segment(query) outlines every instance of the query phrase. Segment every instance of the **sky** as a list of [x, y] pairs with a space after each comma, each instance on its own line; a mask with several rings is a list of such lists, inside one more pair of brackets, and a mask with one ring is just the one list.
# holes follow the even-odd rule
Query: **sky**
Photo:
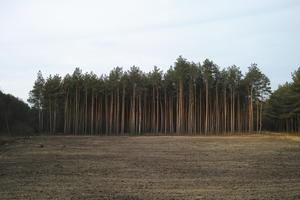
[[75, 67], [79, 67], [85, 72], [92, 71], [99, 75], [108, 73], [114, 67], [119, 66], [126, 70], [133, 65], [139, 66], [143, 71], [148, 72], [155, 65], [166, 71], [175, 61], [179, 54], [190, 61], [202, 62], [207, 58], [213, 61], [222, 68], [236, 64], [244, 74], [251, 63], [257, 63], [262, 72], [268, 76], [271, 81], [272, 89], [276, 89], [279, 85], [291, 80], [291, 73], [300, 67], [300, 0], [294, 0], [166, 0], [104, 0], [0, 0], [0, 88], [3, 92], [12, 94], [26, 101], [31, 90], [39, 70], [41, 70], [45, 78], [51, 74], [59, 74], [63, 76], [74, 71]]

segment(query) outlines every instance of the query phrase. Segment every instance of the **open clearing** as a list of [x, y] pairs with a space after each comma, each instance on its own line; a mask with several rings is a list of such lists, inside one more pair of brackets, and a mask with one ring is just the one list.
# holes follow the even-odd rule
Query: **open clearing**
[[62, 136], [44, 137], [33, 137], [29, 139], [19, 139], [13, 143], [0, 146], [0, 199], [114, 199], [118, 200], [129, 199], [235, 199], [300, 199], [300, 142], [276, 136], [215, 137], [148, 136], [142, 137], [127, 137], [123, 136], [105, 137]]

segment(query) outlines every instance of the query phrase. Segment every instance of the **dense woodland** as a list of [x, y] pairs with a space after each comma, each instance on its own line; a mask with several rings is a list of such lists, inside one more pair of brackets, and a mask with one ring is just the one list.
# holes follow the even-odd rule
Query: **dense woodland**
[[37, 131], [34, 128], [37, 120], [35, 118], [35, 114], [33, 110], [25, 103], [17, 98], [9, 94], [5, 94], [0, 91], [0, 133], [4, 134], [2, 133], [13, 135], [28, 135], [33, 134]]
[[[15, 123], [20, 123], [26, 124], [27, 129], [37, 133], [87, 135], [139, 135], [143, 134], [160, 135], [177, 135], [181, 134], [198, 135], [218, 134], [222, 135], [252, 133], [258, 133], [264, 130], [296, 132], [300, 132], [300, 67], [293, 75], [293, 82], [284, 84], [271, 94], [269, 79], [260, 70], [256, 64], [251, 64], [245, 74], [235, 65], [222, 69], [213, 62], [207, 59], [202, 63], [190, 62], [180, 56], [173, 65], [165, 73], [155, 66], [152, 71], [148, 73], [143, 72], [136, 66], [131, 67], [127, 72], [118, 67], [114, 68], [108, 75], [97, 75], [92, 72], [84, 73], [77, 67], [72, 74], [68, 74], [64, 77], [57, 75], [51, 75], [45, 79], [39, 71], [28, 101], [32, 106], [31, 110], [26, 104], [11, 96], [2, 94], [0, 99], [1, 113], [0, 132], [11, 133]], [[11, 98], [16, 104], [20, 104], [20, 109], [14, 106], [8, 107], [5, 98]], [[21, 110], [21, 106], [25, 114], [20, 117], [11, 115], [13, 109]]]
[[118, 67], [114, 68], [108, 75], [102, 75], [98, 76], [92, 72], [84, 73], [77, 67], [73, 73], [62, 78], [58, 75], [50, 75], [45, 81], [40, 71], [31, 93], [29, 101], [38, 112], [39, 124], [38, 129], [53, 134], [57, 133], [90, 135], [97, 134], [105, 135], [110, 134], [153, 134], [157, 135], [174, 134], [205, 134], [243, 132], [261, 131], [263, 126], [263, 117], [264, 101], [270, 93], [270, 81], [259, 69], [255, 63], [251, 65], [248, 71], [244, 76], [238, 67], [232, 66], [221, 70], [216, 64], [209, 60], [205, 60], [202, 64], [190, 62], [179, 56], [173, 67], [171, 66], [164, 74], [157, 66], [149, 73], [145, 73], [135, 66], [131, 67], [129, 71], [124, 71]]
[[292, 73], [292, 82], [287, 82], [279, 87], [276, 91], [274, 91], [266, 103], [267, 107], [266, 108], [266, 115], [265, 120], [268, 125], [268, 129], [272, 131], [280, 131], [300, 134], [300, 66], [296, 71]]

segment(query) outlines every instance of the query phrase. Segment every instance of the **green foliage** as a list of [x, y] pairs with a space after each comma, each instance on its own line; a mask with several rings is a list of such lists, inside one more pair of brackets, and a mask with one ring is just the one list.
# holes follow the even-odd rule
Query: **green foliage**
[[263, 74], [257, 66], [257, 64], [252, 64], [248, 69], [248, 71], [245, 77], [245, 83], [248, 87], [253, 89], [254, 99], [256, 99], [262, 101], [268, 97], [271, 92], [270, 84], [270, 80]]
[[35, 82], [32, 90], [30, 91], [29, 96], [28, 102], [35, 108], [37, 109], [41, 109], [42, 108], [43, 100], [43, 92], [45, 84], [45, 81], [42, 75], [41, 71], [39, 71], [37, 76], [37, 80]]
[[[39, 71], [28, 101], [32, 104], [34, 110], [39, 116], [39, 130], [53, 133], [63, 131], [67, 133], [94, 132], [107, 134], [116, 131], [139, 133], [153, 131], [176, 132], [185, 131], [202, 132], [204, 128], [204, 115], [207, 128], [209, 132], [218, 131], [225, 127], [226, 132], [230, 125], [232, 130], [240, 129], [241, 125], [237, 126], [233, 121], [244, 123], [244, 131], [248, 118], [244, 117], [242, 122], [241, 109], [246, 113], [249, 102], [249, 87], [253, 92], [253, 101], [264, 101], [270, 91], [269, 80], [258, 68], [256, 64], [251, 65], [245, 78], [238, 67], [234, 65], [222, 70], [211, 60], [206, 59], [202, 64], [191, 62], [180, 56], [176, 61], [164, 74], [156, 65], [150, 73], [143, 73], [138, 66], [133, 66], [127, 71], [123, 71], [121, 67], [116, 67], [107, 75], [98, 76], [92, 72], [83, 74], [81, 69], [76, 68], [72, 74], [68, 74], [62, 78], [58, 75], [50, 76], [45, 80]], [[213, 127], [215, 122], [219, 128]], [[258, 108], [255, 104], [251, 109]], [[298, 76], [295, 71], [295, 80]], [[234, 119], [236, 115], [240, 120]]]
[[0, 134], [5, 135], [27, 135], [34, 134], [36, 128], [34, 124], [36, 124], [35, 121], [35, 116], [33, 108], [32, 111], [29, 106], [21, 100], [9, 94], [5, 94], [0, 91]]
[[267, 102], [267, 108], [265, 116], [265, 120], [269, 122], [268, 127], [270, 129], [281, 131], [296, 132], [300, 131], [299, 123], [300, 115], [300, 67], [292, 75], [292, 82], [288, 84], [288, 82], [284, 84], [279, 86], [277, 90], [273, 92]]

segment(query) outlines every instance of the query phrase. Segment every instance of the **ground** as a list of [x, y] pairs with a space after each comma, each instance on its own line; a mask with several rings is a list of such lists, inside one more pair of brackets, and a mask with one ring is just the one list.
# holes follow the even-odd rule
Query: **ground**
[[0, 147], [0, 199], [104, 199], [126, 200], [155, 199], [244, 199], [300, 199], [300, 141], [278, 136], [262, 135], [249, 136], [215, 137], [211, 136], [205, 137], [158, 136], [132, 137], [119, 136], [109, 137], [56, 136], [50, 137], [43, 136], [19, 139], [14, 142], [5, 144]]

